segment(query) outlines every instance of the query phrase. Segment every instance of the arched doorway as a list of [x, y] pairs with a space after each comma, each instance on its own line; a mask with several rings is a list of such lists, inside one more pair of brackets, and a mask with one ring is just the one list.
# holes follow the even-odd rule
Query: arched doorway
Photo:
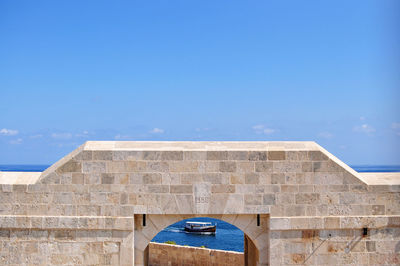
[[259, 265], [269, 265], [269, 215], [265, 214], [261, 215], [243, 214], [234, 215], [179, 215], [171, 214], [153, 215], [135, 215], [134, 243], [135, 251], [134, 257], [135, 265], [148, 265], [148, 245], [153, 238], [161, 231], [170, 225], [183, 220], [195, 217], [208, 217], [218, 219], [233, 225], [242, 230], [245, 236], [244, 241], [244, 265], [248, 266]]

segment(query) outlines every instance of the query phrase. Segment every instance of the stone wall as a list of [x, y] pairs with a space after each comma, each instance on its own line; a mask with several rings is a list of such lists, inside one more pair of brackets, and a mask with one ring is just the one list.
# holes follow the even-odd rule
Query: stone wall
[[384, 229], [368, 229], [368, 236], [363, 236], [363, 231], [351, 229], [345, 230], [306, 230], [276, 231], [271, 233], [271, 245], [275, 247], [271, 257], [271, 265], [373, 265], [400, 265], [400, 228], [386, 228]]
[[118, 219], [116, 225], [114, 219], [79, 217], [64, 217], [0, 216], [0, 265], [116, 265], [133, 265], [132, 232], [132, 221], [126, 218]]
[[0, 229], [0, 265], [18, 265], [22, 264], [27, 265], [120, 265], [120, 248], [121, 238], [117, 236], [111, 231], [92, 231], [82, 230], [78, 231], [70, 230], [26, 230]]
[[149, 244], [149, 266], [170, 265], [185, 265], [202, 266], [206, 265], [213, 266], [239, 266], [244, 265], [244, 256], [242, 252], [225, 251], [221, 250], [215, 250], [206, 248], [188, 247], [185, 246], [156, 243], [153, 242]]
[[[58, 232], [87, 232], [101, 238], [103, 233], [124, 232], [118, 240], [104, 240], [119, 243], [119, 265], [143, 264], [143, 252], [154, 234], [162, 229], [163, 217], [177, 215], [190, 217], [203, 216], [220, 216], [228, 220], [233, 217], [257, 249], [260, 265], [288, 263], [289, 258], [297, 257], [299, 262], [311, 252], [309, 246], [304, 247], [305, 253], [292, 252], [298, 241], [308, 243], [314, 248], [324, 238], [290, 240], [286, 237], [304, 231], [314, 230], [318, 236], [332, 229], [338, 236], [352, 232], [353, 236], [340, 240], [346, 243], [366, 226], [372, 232], [392, 232], [397, 234], [400, 227], [400, 174], [387, 179], [369, 176], [367, 180], [314, 142], [88, 142], [83, 145], [53, 165], [39, 176], [37, 174], [18, 176], [1, 173], [0, 178], [0, 227], [4, 235], [0, 255], [2, 259], [13, 259], [9, 248], [4, 248], [4, 243], [11, 243], [27, 230], [34, 232], [46, 232], [50, 238], [42, 241], [58, 246], [59, 240], [53, 237]], [[383, 244], [391, 247], [387, 250], [396, 250], [400, 240], [389, 234], [378, 233]], [[338, 248], [337, 251], [323, 254], [313, 253], [314, 260], [308, 259], [305, 264], [322, 262], [316, 257], [336, 258], [338, 253], [349, 257]], [[353, 257], [355, 262], [362, 265], [371, 252], [366, 249]], [[388, 261], [396, 261], [398, 257], [392, 253], [383, 253]], [[143, 213], [149, 216], [149, 223], [145, 226], [140, 226]], [[263, 216], [261, 227], [257, 227], [256, 214]], [[41, 258], [52, 265], [51, 257]], [[99, 243], [97, 237], [87, 242]], [[85, 243], [79, 238], [70, 242]], [[25, 246], [17, 249], [25, 252]], [[40, 241], [32, 248], [41, 246]], [[116, 256], [110, 255], [114, 262]], [[246, 221], [245, 225], [238, 222]], [[71, 254], [80, 258], [78, 254]]]

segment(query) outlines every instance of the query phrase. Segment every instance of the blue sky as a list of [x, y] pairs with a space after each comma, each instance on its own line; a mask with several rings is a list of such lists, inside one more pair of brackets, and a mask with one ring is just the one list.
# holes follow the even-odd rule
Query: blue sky
[[393, 0], [379, 1], [125, 1], [15, 1], [0, 1], [0, 164], [52, 164], [87, 140], [314, 140], [348, 164], [400, 164], [400, 37], [398, 33], [400, 2]]

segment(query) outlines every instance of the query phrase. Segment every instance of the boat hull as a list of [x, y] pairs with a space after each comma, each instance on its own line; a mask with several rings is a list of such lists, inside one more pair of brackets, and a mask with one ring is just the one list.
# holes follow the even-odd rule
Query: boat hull
[[195, 228], [186, 227], [183, 229], [187, 232], [201, 234], [215, 234], [216, 230], [216, 226], [207, 226], [209, 227]]

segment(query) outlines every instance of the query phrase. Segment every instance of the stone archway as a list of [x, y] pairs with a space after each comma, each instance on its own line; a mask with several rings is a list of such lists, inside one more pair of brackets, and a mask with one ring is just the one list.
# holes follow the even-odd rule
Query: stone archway
[[162, 230], [168, 226], [182, 220], [197, 217], [208, 217], [221, 220], [231, 224], [242, 230], [245, 236], [245, 247], [244, 251], [245, 255], [245, 266], [262, 265], [269, 265], [269, 214], [260, 214], [259, 225], [257, 219], [257, 215], [251, 214], [214, 215], [200, 215], [192, 214], [188, 215], [172, 214], [156, 214], [146, 215], [146, 225], [143, 227], [143, 215], [136, 214], [135, 217], [134, 240], [134, 265], [147, 265], [147, 247], [151, 240]]

